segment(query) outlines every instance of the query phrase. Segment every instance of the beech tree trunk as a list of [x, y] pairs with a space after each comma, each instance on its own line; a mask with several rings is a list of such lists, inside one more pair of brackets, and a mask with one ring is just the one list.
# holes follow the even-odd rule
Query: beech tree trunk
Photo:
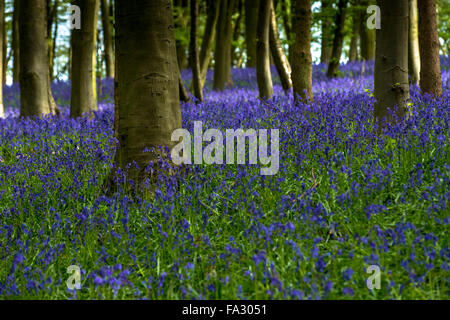
[[259, 13], [257, 29], [257, 80], [259, 91], [259, 97], [264, 100], [270, 98], [273, 94], [273, 87], [270, 66], [270, 61], [269, 54], [270, 56], [269, 43], [269, 31], [271, 15], [272, 0], [260, 0]]
[[12, 26], [12, 39], [13, 61], [13, 83], [19, 83], [20, 63], [20, 58], [19, 35], [19, 18], [20, 4], [20, 0], [14, 0], [14, 6]]
[[232, 29], [232, 15], [234, 7], [234, 0], [222, 0], [217, 26], [216, 35], [215, 58], [215, 62], [213, 86], [214, 90], [223, 91], [231, 76], [231, 51]]
[[338, 11], [336, 15], [334, 35], [332, 52], [331, 59], [329, 64], [327, 73], [327, 77], [331, 78], [333, 77], [337, 77], [339, 69], [340, 60], [342, 52], [344, 36], [344, 30], [346, 15], [346, 8], [349, 0], [339, 0], [338, 5]]
[[428, 93], [437, 96], [442, 95], [442, 85], [440, 65], [439, 47], [440, 47], [437, 28], [437, 21], [436, 4], [435, 0], [418, 0], [419, 22], [419, 33], [420, 55], [421, 66], [420, 73], [420, 87], [423, 93]]
[[102, 23], [103, 33], [104, 47], [105, 57], [106, 73], [106, 77], [110, 78], [114, 78], [114, 56], [113, 45], [112, 28], [112, 24], [110, 18], [108, 0], [101, 0], [101, 7]]
[[294, 96], [295, 100], [299, 97], [303, 99], [313, 99], [312, 84], [312, 68], [311, 45], [311, 0], [305, 0], [303, 1], [295, 1], [293, 9], [293, 27], [295, 35], [295, 39], [290, 47], [290, 54], [292, 65], [292, 74], [291, 72]]
[[292, 87], [291, 72], [291, 68], [288, 60], [281, 45], [278, 35], [277, 23], [275, 13], [275, 8], [271, 12], [271, 17], [269, 35], [269, 42], [271, 54], [273, 58], [283, 89], [285, 92], [289, 91]]
[[199, 101], [203, 101], [203, 94], [202, 90], [200, 69], [199, 60], [198, 47], [197, 43], [198, 23], [198, 13], [199, 9], [198, 0], [190, 0], [191, 27], [190, 32], [190, 54], [192, 70], [192, 79], [194, 95]]
[[19, 25], [20, 67], [20, 86], [21, 90], [20, 94], [21, 106], [20, 113], [21, 117], [41, 116], [51, 112], [49, 101], [49, 79], [48, 58], [46, 38], [47, 31], [46, 26], [47, 19], [46, 12], [46, 0], [20, 0]]
[[208, 0], [207, 5], [207, 19], [205, 28], [205, 32], [203, 36], [201, 49], [200, 52], [200, 58], [201, 80], [201, 85], [203, 89], [205, 81], [208, 68], [211, 61], [211, 54], [217, 22], [219, 13], [220, 5], [221, 0]]
[[331, 7], [331, 0], [321, 0], [321, 14], [322, 18], [321, 25], [321, 57], [320, 59], [321, 63], [329, 63], [330, 59], [331, 59], [333, 39], [331, 35], [332, 35], [332, 29], [331, 20], [328, 15], [329, 15], [329, 11], [333, 10]]
[[76, 0], [72, 3], [79, 6], [81, 10], [81, 29], [72, 29], [72, 84], [71, 103], [70, 116], [74, 118], [82, 116], [88, 113], [92, 117], [92, 112], [97, 110], [96, 77], [95, 71], [96, 53], [96, 39], [97, 21], [99, 6], [99, 0]]
[[245, 0], [245, 30], [246, 46], [247, 60], [246, 67], [256, 67], [257, 54], [256, 43], [257, 32], [258, 16], [259, 0]]
[[362, 60], [375, 60], [375, 30], [371, 29], [368, 29], [367, 24], [368, 15], [366, 10], [369, 5], [369, 0], [361, 0], [361, 7], [362, 5], [360, 20], [360, 30], [359, 28], [360, 36], [360, 54]]
[[408, 54], [408, 66], [411, 83], [415, 84], [419, 84], [420, 74], [420, 52], [419, 45], [418, 22], [418, 11], [417, 0], [409, 0], [409, 31]]
[[382, 121], [386, 116], [389, 123], [393, 123], [396, 120], [388, 115], [388, 109], [394, 110], [396, 108], [397, 121], [405, 115], [405, 103], [409, 96], [408, 67], [408, 31], [409, 27], [408, 8], [408, 0], [378, 0], [377, 3], [381, 10], [381, 29], [376, 29], [376, 37], [377, 41], [375, 65], [375, 96], [377, 101], [375, 105], [374, 112], [375, 119], [379, 124], [379, 130], [383, 127]]
[[[0, 31], [1, 29], [0, 36], [0, 43], [4, 44], [3, 43], [5, 35], [3, 31], [5, 27], [5, 2], [4, 0], [0, 0]], [[4, 84], [3, 80], [3, 76], [0, 82], [0, 118], [4, 118], [3, 92], [2, 88]], [[3, 71], [4, 65], [3, 61], [7, 58], [4, 55], [3, 47], [1, 51], [0, 49], [0, 74], [3, 75]]]
[[120, 168], [125, 169], [128, 163], [135, 162], [139, 167], [138, 171], [131, 167], [131, 177], [141, 181], [145, 178], [145, 168], [154, 160], [160, 157], [158, 150], [159, 146], [173, 147], [176, 143], [171, 141], [171, 134], [176, 129], [181, 128], [181, 115], [179, 93], [178, 67], [175, 41], [173, 27], [172, 7], [170, 1], [162, 0], [143, 1], [139, 0], [115, 0], [116, 24], [116, 54], [117, 74], [119, 81], [117, 91], [118, 107], [118, 133], [120, 145], [116, 155], [116, 162]]

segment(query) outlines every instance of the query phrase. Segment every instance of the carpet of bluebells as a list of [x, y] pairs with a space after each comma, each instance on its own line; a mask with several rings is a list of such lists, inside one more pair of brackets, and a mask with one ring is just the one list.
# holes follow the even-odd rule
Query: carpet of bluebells
[[[63, 116], [22, 121], [18, 119], [19, 87], [4, 87], [7, 119], [0, 119], [0, 298], [37, 299], [450, 299], [450, 250], [449, 243], [450, 203], [450, 57], [442, 57], [444, 95], [437, 99], [421, 95], [417, 86], [411, 86], [410, 117], [379, 136], [373, 122], [373, 63], [356, 63], [342, 65], [339, 79], [326, 80], [324, 64], [314, 66], [314, 102], [293, 104], [292, 95], [284, 95], [275, 72], [275, 95], [268, 104], [258, 101], [255, 69], [233, 70], [234, 87], [220, 93], [211, 91], [211, 72], [205, 91], [205, 103], [182, 103], [183, 127], [192, 131], [194, 121], [202, 121], [205, 128], [280, 129], [280, 170], [275, 176], [260, 176], [260, 165], [194, 165], [185, 174], [158, 174], [155, 191], [132, 196], [124, 190], [108, 197], [102, 187], [112, 167], [115, 148], [113, 133], [113, 85], [111, 79], [100, 81], [99, 110], [93, 119], [69, 119], [70, 83], [53, 83], [54, 96], [63, 111]], [[81, 267], [81, 290], [70, 290], [66, 283], [71, 274], [66, 271], [71, 264]], [[380, 289], [368, 289], [366, 280], [373, 274], [366, 272], [371, 264], [380, 267]], [[117, 181], [125, 186], [129, 182], [123, 174]], [[189, 86], [189, 72], [183, 70], [183, 77]]]

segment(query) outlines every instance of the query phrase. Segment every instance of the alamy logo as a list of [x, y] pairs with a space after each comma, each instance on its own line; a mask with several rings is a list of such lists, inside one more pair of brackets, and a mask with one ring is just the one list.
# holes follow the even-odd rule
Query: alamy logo
[[381, 29], [381, 11], [379, 6], [375, 5], [372, 5], [367, 8], [367, 13], [370, 14], [372, 14], [368, 17], [367, 22], [367, 27], [372, 30], [375, 29]]
[[70, 5], [67, 10], [70, 14], [69, 26], [70, 30], [77, 29], [81, 29], [81, 10], [79, 6], [75, 5]]
[[373, 274], [371, 276], [367, 278], [366, 284], [369, 290], [377, 289], [381, 289], [381, 271], [379, 266], [377, 265], [372, 265], [367, 268], [366, 273], [371, 274]]
[[72, 266], [67, 267], [67, 273], [72, 275], [68, 278], [66, 282], [67, 286], [68, 289], [72, 290], [77, 289], [77, 290], [81, 289], [81, 270], [79, 266], [75, 265], [70, 265]]
[[[270, 164], [270, 167], [262, 167], [260, 171], [261, 175], [275, 175], [279, 169], [279, 129], [270, 129], [271, 150], [269, 157], [268, 152], [267, 129], [259, 129], [258, 132], [254, 129], [242, 130], [244, 129], [226, 129], [226, 164], [235, 164], [235, 140], [237, 140], [237, 164], [245, 164], [246, 158], [246, 138], [248, 138], [249, 143], [249, 164], [257, 164], [259, 155], [259, 163], [265, 166]], [[203, 133], [201, 121], [194, 121], [194, 164], [224, 164], [224, 153], [223, 136], [222, 132], [217, 129], [209, 129]], [[192, 158], [191, 154], [192, 144], [191, 133], [185, 129], [176, 129], [171, 136], [171, 141], [180, 141], [171, 151], [172, 160], [176, 165], [185, 164], [192, 164]], [[210, 142], [203, 150], [203, 142]]]

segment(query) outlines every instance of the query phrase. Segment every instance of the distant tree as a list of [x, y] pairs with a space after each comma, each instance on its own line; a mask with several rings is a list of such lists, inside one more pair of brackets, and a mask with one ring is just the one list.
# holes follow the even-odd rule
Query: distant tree
[[245, 32], [246, 46], [247, 60], [246, 67], [256, 67], [256, 58], [257, 60], [256, 53], [256, 35], [257, 31], [259, 0], [245, 0]]
[[435, 0], [418, 0], [419, 18], [419, 33], [420, 55], [421, 64], [420, 75], [420, 87], [423, 93], [428, 93], [439, 97], [442, 93], [442, 85], [440, 65], [439, 43], [439, 39], [437, 31], [437, 23], [436, 4]]
[[143, 0], [115, 0], [116, 24], [116, 57], [117, 73], [119, 81], [117, 89], [118, 129], [118, 134], [120, 146], [116, 154], [116, 164], [124, 170], [128, 164], [134, 162], [140, 167], [138, 172], [131, 166], [131, 177], [141, 181], [146, 177], [145, 170], [148, 165], [160, 155], [152, 149], [162, 145], [170, 148], [175, 144], [171, 140], [171, 135], [174, 130], [181, 127], [181, 114], [179, 96], [178, 66], [174, 33], [171, 27], [173, 25], [172, 8], [169, 1], [163, 0], [141, 1]]
[[20, 0], [14, 0], [13, 18], [12, 23], [12, 39], [13, 61], [13, 83], [19, 83], [20, 64], [20, 60], [19, 33], [19, 18], [20, 4]]
[[274, 63], [276, 67], [283, 89], [286, 93], [288, 91], [292, 88], [291, 71], [291, 67], [282, 47], [278, 34], [277, 22], [275, 12], [275, 6], [273, 6], [273, 10], [271, 10], [271, 17], [269, 35], [269, 40], [270, 48]]
[[215, 57], [215, 62], [213, 84], [213, 89], [219, 91], [224, 90], [227, 83], [231, 78], [231, 51], [232, 29], [232, 14], [234, 10], [234, 0], [221, 0], [221, 5], [216, 31], [216, 41], [214, 59]]
[[340, 60], [342, 52], [344, 37], [344, 30], [348, 0], [339, 0], [338, 5], [338, 10], [336, 16], [334, 34], [333, 44], [331, 57], [327, 72], [327, 77], [332, 78], [330, 77], [335, 77], [338, 75]]
[[187, 15], [188, 7], [188, 0], [173, 0], [174, 12], [174, 24], [175, 30], [178, 35], [176, 39], [177, 58], [180, 70], [184, 69], [189, 67], [189, 63], [187, 53], [186, 55], [187, 50], [188, 38], [186, 33], [185, 35], [185, 30], [187, 30], [188, 24], [188, 13]]
[[360, 35], [360, 54], [362, 60], [375, 60], [375, 30], [367, 28], [367, 18], [368, 20], [367, 8], [371, 2], [367, 0], [361, 0], [360, 23], [360, 27], [359, 31]]
[[201, 49], [200, 52], [200, 59], [201, 79], [201, 83], [203, 88], [205, 82], [207, 70], [211, 60], [211, 52], [213, 45], [215, 32], [218, 18], [221, 0], [207, 0], [207, 18], [205, 28], [205, 32], [203, 36]]
[[420, 77], [420, 52], [419, 45], [418, 22], [418, 13], [417, 0], [409, 0], [409, 30], [408, 53], [408, 68], [410, 77], [413, 84], [418, 84]]
[[352, 62], [358, 60], [358, 46], [359, 32], [361, 15], [360, 14], [360, 10], [358, 10], [359, 2], [359, 0], [355, 0], [353, 1], [351, 14], [352, 12], [352, 29], [351, 40], [349, 50], [349, 61]]
[[331, 11], [333, 10], [331, 0], [321, 0], [321, 52], [320, 63], [329, 63], [331, 58], [332, 48], [333, 37], [332, 32], [333, 29], [331, 20], [329, 16]]
[[376, 48], [375, 71], [375, 97], [377, 101], [374, 110], [374, 115], [381, 128], [381, 122], [386, 116], [388, 122], [393, 123], [394, 119], [388, 115], [388, 109], [394, 110], [396, 106], [396, 112], [397, 120], [403, 117], [405, 113], [405, 103], [409, 96], [408, 69], [408, 27], [409, 23], [408, 14], [408, 0], [378, 0], [376, 4], [380, 7], [381, 17], [381, 29], [376, 29], [376, 39], [377, 43]]
[[231, 52], [231, 62], [232, 66], [236, 67], [240, 67], [240, 66], [242, 62], [241, 56], [242, 58], [242, 54], [237, 54], [243, 50], [239, 50], [239, 45], [238, 41], [241, 34], [241, 22], [243, 15], [243, 0], [236, 0], [238, 1], [238, 3], [235, 14], [237, 15], [236, 19], [235, 19], [232, 39]]
[[106, 72], [106, 76], [110, 78], [114, 78], [114, 55], [113, 46], [112, 25], [110, 15], [110, 10], [108, 0], [101, 0], [101, 9], [102, 21], [103, 37], [105, 57]]
[[203, 93], [202, 89], [200, 68], [199, 59], [197, 39], [198, 27], [198, 13], [199, 9], [198, 0], [190, 0], [191, 27], [190, 34], [190, 57], [191, 61], [190, 64], [192, 68], [192, 79], [194, 95], [198, 100], [203, 101]]
[[72, 65], [71, 69], [72, 73], [72, 81], [71, 102], [70, 115], [73, 119], [87, 113], [91, 113], [97, 110], [96, 77], [95, 71], [96, 41], [97, 20], [99, 9], [99, 0], [76, 0], [71, 2], [81, 8], [81, 29], [72, 29]]
[[259, 11], [257, 27], [257, 80], [259, 91], [259, 97], [262, 99], [269, 99], [273, 94], [273, 89], [269, 57], [270, 53], [269, 46], [269, 31], [271, 16], [272, 0], [260, 0], [259, 7]]
[[289, 56], [291, 57], [292, 71], [291, 75], [292, 79], [294, 96], [297, 100], [297, 95], [303, 99], [313, 99], [312, 84], [312, 68], [311, 45], [311, 0], [295, 0], [293, 3], [293, 28], [295, 36], [289, 49], [290, 51]]
[[19, 27], [20, 67], [20, 96], [21, 106], [20, 113], [21, 117], [40, 116], [51, 113], [49, 78], [48, 57], [46, 37], [47, 33], [46, 24], [46, 0], [20, 0], [19, 21]]

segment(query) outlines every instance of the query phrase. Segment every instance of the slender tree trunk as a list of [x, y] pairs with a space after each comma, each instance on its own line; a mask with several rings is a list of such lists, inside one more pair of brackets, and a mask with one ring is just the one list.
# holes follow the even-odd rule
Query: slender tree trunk
[[362, 60], [375, 60], [375, 30], [371, 29], [368, 29], [367, 24], [368, 15], [366, 10], [369, 5], [369, 0], [361, 0], [361, 4], [362, 8], [360, 14], [360, 31], [359, 29], [360, 35], [360, 52]]
[[238, 1], [237, 12], [238, 15], [236, 19], [234, 24], [234, 28], [232, 40], [231, 53], [231, 62], [232, 66], [236, 66], [238, 65], [237, 56], [238, 58], [237, 52], [240, 48], [235, 44], [238, 40], [241, 33], [241, 27], [242, 11], [243, 5], [242, 0], [236, 0]]
[[20, 0], [14, 0], [14, 6], [12, 26], [12, 39], [13, 61], [13, 83], [19, 83], [20, 64], [20, 60], [19, 33], [19, 18], [20, 4]]
[[256, 40], [257, 26], [258, 16], [259, 0], [245, 0], [245, 32], [246, 44], [247, 60], [246, 67], [256, 67]]
[[[2, 43], [3, 47], [3, 52], [2, 77], [2, 84], [5, 85], [6, 83], [7, 77], [7, 69], [9, 58], [8, 56], [7, 58], [7, 35], [6, 30], [5, 13], [3, 8], [3, 10], [2, 27], [2, 31], [1, 29], [3, 39]], [[3, 7], [4, 9], [4, 4]]]
[[[352, 62], [358, 60], [358, 42], [359, 34], [360, 22], [360, 18], [361, 18], [359, 10], [356, 9], [358, 8], [353, 7], [352, 14], [352, 33], [349, 52], [349, 61]], [[359, 0], [356, 0], [354, 4], [356, 6], [360, 5], [359, 4]]]
[[58, 0], [53, 1], [49, 0], [46, 0], [47, 23], [47, 49], [49, 60], [49, 68], [50, 80], [53, 80], [54, 57], [54, 49], [55, 43], [53, 37], [53, 25], [57, 23], [56, 19], [57, 17], [57, 12]]
[[215, 54], [215, 64], [213, 86], [214, 90], [223, 91], [231, 76], [231, 56], [232, 24], [232, 16], [234, 5], [234, 0], [222, 0], [219, 15], [219, 19], [217, 24]]
[[112, 30], [112, 26], [109, 13], [109, 9], [108, 0], [101, 0], [101, 6], [102, 24], [103, 30], [104, 50], [105, 54], [106, 74], [107, 78], [114, 78], [114, 60], [113, 43]]
[[57, 10], [56, 8], [55, 23], [52, 39], [53, 46], [52, 47], [52, 62], [50, 72], [51, 80], [53, 81], [55, 77], [55, 73], [54, 68], [55, 64], [54, 63], [54, 59], [56, 59], [56, 50], [57, 44], [56, 46], [58, 35], [58, 30], [59, 24], [57, 12]]
[[46, 4], [45, 0], [20, 0], [19, 26], [20, 56], [20, 81], [21, 95], [20, 93], [21, 104], [20, 117], [42, 116], [51, 112], [49, 101], [49, 74], [46, 36], [47, 32], [46, 27]]
[[200, 58], [201, 80], [202, 89], [205, 82], [207, 72], [211, 59], [211, 52], [214, 40], [214, 37], [218, 18], [221, 0], [209, 0], [207, 3], [207, 19], [205, 28], [205, 32], [203, 37], [202, 44], [200, 52]]
[[117, 73], [119, 81], [118, 88], [118, 133], [120, 145], [116, 155], [116, 160], [119, 167], [126, 170], [126, 165], [134, 161], [140, 168], [132, 174], [135, 167], [131, 166], [131, 177], [141, 181], [146, 177], [145, 170], [149, 164], [160, 156], [157, 151], [159, 146], [173, 147], [176, 143], [171, 141], [171, 134], [176, 129], [181, 128], [181, 112], [180, 108], [178, 70], [175, 39], [174, 40], [172, 9], [170, 1], [162, 0], [143, 1], [139, 0], [115, 0], [116, 24], [116, 53]]
[[[292, 63], [292, 74], [291, 72], [294, 96], [295, 100], [299, 97], [303, 99], [313, 99], [312, 84], [312, 68], [311, 45], [311, 0], [305, 0], [303, 1], [295, 1], [293, 11], [293, 27], [295, 35], [295, 39], [290, 47], [290, 55]], [[296, 60], [292, 58], [296, 56]]]
[[178, 75], [179, 93], [180, 101], [189, 102], [190, 102], [190, 98], [187, 90], [184, 85], [181, 75], [181, 71], [179, 69]]
[[437, 17], [435, 0], [418, 0], [419, 22], [419, 33], [420, 55], [421, 66], [420, 75], [420, 87], [423, 93], [428, 93], [437, 96], [442, 95], [442, 85], [440, 65], [439, 46], [440, 46], [439, 41], [437, 27]]
[[396, 107], [397, 121], [405, 115], [405, 103], [409, 96], [408, 67], [408, 28], [409, 22], [408, 15], [408, 0], [378, 0], [377, 3], [381, 10], [381, 29], [376, 29], [376, 38], [377, 44], [376, 48], [375, 71], [375, 97], [377, 101], [374, 110], [374, 115], [380, 129], [383, 127], [382, 121], [386, 116], [389, 123], [393, 123], [395, 118], [389, 117], [388, 108], [392, 110]]
[[260, 0], [259, 12], [257, 30], [257, 80], [259, 91], [259, 97], [264, 100], [270, 98], [273, 94], [273, 89], [269, 57], [270, 53], [269, 46], [269, 31], [271, 15], [272, 0]]
[[271, 12], [271, 17], [269, 35], [269, 41], [271, 53], [284, 91], [286, 92], [290, 90], [292, 87], [291, 72], [291, 68], [288, 60], [284, 53], [281, 43], [278, 37], [278, 33], [277, 24], [275, 13], [275, 8]]
[[72, 29], [72, 84], [71, 105], [70, 116], [74, 118], [82, 116], [87, 113], [92, 117], [92, 112], [97, 110], [96, 83], [95, 65], [96, 57], [96, 39], [97, 21], [99, 6], [99, 0], [76, 0], [72, 3], [79, 6], [81, 10], [81, 29]]
[[419, 45], [418, 22], [418, 11], [417, 0], [409, 0], [409, 33], [408, 54], [408, 58], [409, 74], [411, 79], [411, 83], [415, 84], [419, 84], [420, 74], [420, 52]]
[[321, 14], [322, 18], [321, 25], [321, 57], [320, 59], [321, 63], [329, 63], [331, 58], [332, 50], [332, 44], [333, 40], [332, 35], [332, 27], [331, 20], [329, 12], [333, 10], [331, 7], [331, 0], [321, 0]]
[[[1, 36], [0, 43], [2, 43], [3, 45], [5, 35], [4, 31], [5, 27], [5, 0], [0, 0], [0, 31], [1, 29], [0, 36]], [[3, 92], [3, 87], [4, 83], [3, 80], [3, 76], [0, 82], [0, 118], [4, 118]], [[6, 55], [5, 57], [3, 47], [0, 53], [0, 74], [4, 75], [3, 74], [3, 71], [4, 65], [3, 61], [6, 60]]]
[[191, 27], [190, 34], [190, 54], [192, 70], [192, 78], [194, 95], [199, 101], [203, 101], [203, 94], [202, 90], [200, 69], [198, 49], [197, 41], [198, 25], [198, 13], [199, 9], [198, 0], [190, 0]]
[[346, 8], [349, 0], [339, 0], [338, 5], [338, 11], [336, 17], [334, 36], [332, 53], [330, 62], [328, 68], [327, 77], [331, 78], [333, 77], [337, 77], [339, 70], [340, 59], [341, 57], [343, 45], [344, 35], [344, 30], [346, 14]]

